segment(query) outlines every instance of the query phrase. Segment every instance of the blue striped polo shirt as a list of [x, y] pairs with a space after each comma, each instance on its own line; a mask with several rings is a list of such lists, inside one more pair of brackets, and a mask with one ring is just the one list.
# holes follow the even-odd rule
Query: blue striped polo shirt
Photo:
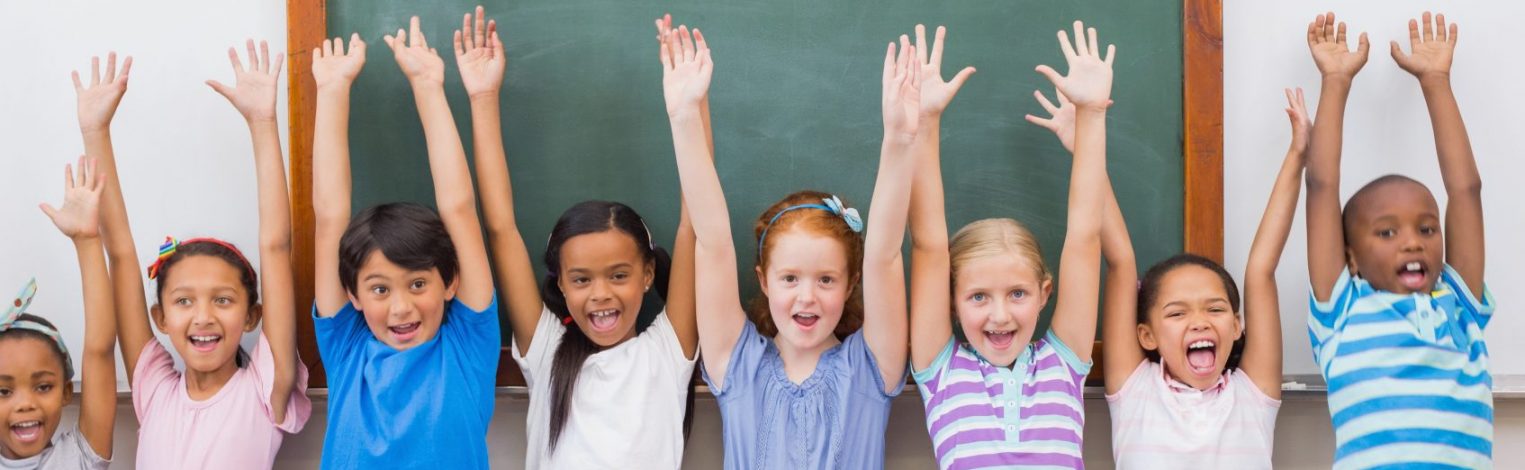
[[1462, 279], [1450, 266], [1446, 266], [1433, 292], [1403, 295], [1374, 289], [1366, 280], [1342, 271], [1327, 303], [1310, 296], [1311, 312], [1308, 325], [1313, 354], [1328, 385], [1328, 402], [1336, 437], [1335, 469], [1422, 466], [1429, 468], [1491, 468], [1493, 420], [1492, 383], [1483, 331], [1495, 308], [1492, 297], [1485, 287], [1482, 301], [1474, 297]]

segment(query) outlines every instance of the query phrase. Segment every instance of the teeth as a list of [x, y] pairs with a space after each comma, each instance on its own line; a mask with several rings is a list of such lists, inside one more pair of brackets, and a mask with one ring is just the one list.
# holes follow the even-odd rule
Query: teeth
[[33, 420], [31, 421], [27, 421], [18, 423], [11, 426], [14, 428], [22, 428], [40, 426], [42, 421]]
[[1420, 271], [1422, 268], [1421, 263], [1417, 262], [1411, 262], [1406, 265], [1406, 270], [1411, 271]]
[[1205, 340], [1200, 340], [1189, 344], [1188, 349], [1206, 348], [1210, 348], [1216, 345], [1213, 342]]
[[990, 335], [1009, 334], [1013, 332], [1013, 330], [985, 330], [986, 334]]
[[213, 335], [214, 336], [193, 336], [189, 337], [194, 341], [203, 342], [208, 342], [215, 341], [221, 337]]
[[589, 316], [598, 317], [612, 315], [618, 311], [612, 309], [607, 310], [603, 310], [591, 312], [590, 311]]
[[798, 313], [793, 316], [796, 316], [806, 318], [813, 318], [818, 316], [818, 315], [811, 313]]

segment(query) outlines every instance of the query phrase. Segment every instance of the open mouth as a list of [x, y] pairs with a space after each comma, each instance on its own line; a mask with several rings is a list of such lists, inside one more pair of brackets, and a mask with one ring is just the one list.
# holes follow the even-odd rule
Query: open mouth
[[16, 423], [10, 426], [10, 430], [16, 440], [22, 443], [30, 443], [38, 441], [41, 436], [43, 428], [41, 420], [30, 420]]
[[1195, 374], [1207, 376], [1217, 372], [1216, 367], [1217, 346], [1215, 342], [1210, 340], [1198, 340], [1187, 345], [1187, 360], [1190, 368]]
[[983, 330], [988, 344], [998, 350], [1004, 350], [1009, 348], [1013, 343], [1015, 334], [1015, 330]]
[[587, 312], [590, 326], [594, 331], [601, 332], [605, 332], [612, 331], [618, 323], [621, 311], [617, 309], [606, 309]]
[[1425, 288], [1425, 281], [1427, 278], [1427, 268], [1424, 263], [1417, 261], [1411, 261], [1402, 266], [1397, 272], [1400, 284], [1408, 289], [1412, 291], [1418, 291]]
[[388, 327], [394, 338], [399, 342], [406, 342], [412, 339], [417, 335], [421, 322], [412, 322], [407, 324], [393, 325]]
[[808, 312], [802, 312], [792, 315], [793, 322], [802, 330], [810, 330], [819, 322], [819, 315]]
[[214, 350], [222, 340], [224, 336], [217, 334], [210, 334], [206, 335], [190, 335], [189, 338], [192, 349], [199, 352], [210, 352]]

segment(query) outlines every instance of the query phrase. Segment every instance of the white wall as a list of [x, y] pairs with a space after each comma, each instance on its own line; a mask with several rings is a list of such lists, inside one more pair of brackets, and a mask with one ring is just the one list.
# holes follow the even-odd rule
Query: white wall
[[[252, 149], [246, 124], [232, 106], [203, 83], [212, 78], [231, 85], [235, 79], [225, 50], [237, 44], [241, 55], [245, 38], [268, 39], [272, 52], [285, 50], [285, 5], [276, 1], [212, 3], [178, 0], [149, 2], [0, 2], [0, 16], [8, 23], [0, 32], [0, 43], [8, 44], [0, 77], [0, 214], [5, 240], [0, 245], [0, 295], [11, 296], [29, 277], [36, 276], [40, 290], [30, 310], [58, 324], [71, 351], [82, 351], [83, 313], [78, 269], [72, 245], [36, 207], [39, 202], [62, 203], [62, 168], [83, 153], [70, 72], [79, 69], [87, 82], [91, 56], [113, 51], [134, 56], [128, 91], [120, 106], [113, 127], [115, 147], [138, 253], [144, 268], [152, 261], [164, 236], [217, 236], [246, 249], [251, 261], [257, 264], [257, 225]], [[284, 145], [286, 101], [283, 75], [278, 105]]]
[[[1225, 260], [1231, 272], [1242, 273], [1252, 239], [1289, 140], [1283, 87], [1304, 87], [1310, 109], [1316, 106], [1320, 78], [1306, 47], [1306, 24], [1332, 5], [1338, 18], [1350, 24], [1352, 41], [1356, 31], [1367, 31], [1371, 45], [1370, 59], [1355, 81], [1346, 112], [1342, 174], [1342, 200], [1379, 175], [1398, 172], [1427, 184], [1444, 207], [1446, 199], [1437, 162], [1430, 122], [1416, 79], [1396, 66], [1389, 53], [1389, 40], [1396, 40], [1408, 52], [1407, 20], [1439, 7], [1460, 29], [1451, 78], [1484, 183], [1487, 284], [1502, 306], [1486, 333], [1494, 375], [1525, 374], [1525, 336], [1513, 333], [1525, 330], [1525, 317], [1513, 314], [1514, 293], [1525, 291], [1525, 246], [1519, 242], [1525, 223], [1520, 203], [1525, 196], [1516, 179], [1525, 173], [1525, 162], [1520, 161], [1520, 132], [1525, 129], [1525, 93], [1518, 88], [1525, 66], [1517, 60], [1518, 46], [1503, 39], [1518, 37], [1520, 19], [1525, 17], [1525, 3], [1500, 1], [1446, 2], [1403, 0], [1376, 2], [1339, 2], [1296, 0], [1272, 2], [1224, 1]], [[1278, 272], [1284, 336], [1285, 371], [1289, 374], [1318, 374], [1306, 335], [1307, 285], [1305, 229], [1301, 206]]]

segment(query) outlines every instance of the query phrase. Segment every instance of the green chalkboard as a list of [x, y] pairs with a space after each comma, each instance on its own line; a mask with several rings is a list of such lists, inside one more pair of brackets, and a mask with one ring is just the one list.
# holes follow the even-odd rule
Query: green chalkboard
[[[487, 13], [498, 21], [508, 57], [502, 120], [520, 225], [533, 258], [539, 260], [550, 227], [565, 208], [586, 199], [617, 199], [645, 215], [656, 239], [671, 241], [677, 223], [679, 188], [662, 94], [652, 19], [671, 11], [676, 22], [702, 27], [717, 63], [710, 97], [718, 168], [724, 186], [743, 271], [738, 273], [746, 296], [754, 294], [752, 221], [767, 205], [793, 190], [811, 188], [837, 193], [867, 215], [882, 132], [879, 98], [884, 45], [919, 23], [949, 27], [945, 77], [967, 64], [979, 69], [943, 117], [942, 150], [949, 225], [953, 230], [981, 217], [1013, 217], [1026, 223], [1041, 240], [1047, 261], [1056, 267], [1063, 239], [1070, 160], [1051, 133], [1023, 121], [1024, 113], [1042, 114], [1031, 93], [1053, 89], [1032, 67], [1045, 63], [1065, 70], [1054, 33], [1078, 18], [1099, 29], [1101, 41], [1118, 45], [1113, 106], [1108, 125], [1109, 168], [1142, 267], [1180, 251], [1183, 245], [1183, 155], [1181, 2], [1174, 0], [1127, 1], [935, 0], [772, 0], [766, 1], [524, 0], [487, 3]], [[329, 0], [327, 29], [330, 37], [359, 33], [372, 47], [353, 94], [351, 128], [355, 209], [393, 200], [434, 205], [424, 142], [411, 91], [380, 37], [407, 25], [410, 15], [421, 15], [425, 34], [446, 58], [448, 94], [469, 155], [471, 126], [468, 105], [449, 51], [451, 35], [475, 2]]]

